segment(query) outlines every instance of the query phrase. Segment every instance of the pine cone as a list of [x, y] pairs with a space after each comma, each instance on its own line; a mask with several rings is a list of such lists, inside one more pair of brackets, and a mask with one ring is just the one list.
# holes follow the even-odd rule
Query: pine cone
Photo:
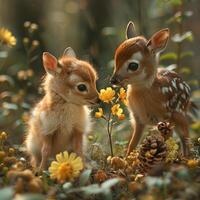
[[159, 134], [154, 134], [147, 136], [142, 143], [140, 149], [139, 148], [139, 153], [138, 160], [140, 161], [138, 165], [139, 167], [139, 172], [141, 172], [141, 173], [150, 171], [154, 166], [162, 163], [165, 159], [166, 155], [166, 151], [167, 151], [165, 142], [164, 137], [163, 137]]
[[157, 128], [158, 130], [164, 138], [166, 140], [170, 138], [168, 137], [172, 137], [173, 131], [173, 126], [168, 122], [160, 122], [157, 124]]

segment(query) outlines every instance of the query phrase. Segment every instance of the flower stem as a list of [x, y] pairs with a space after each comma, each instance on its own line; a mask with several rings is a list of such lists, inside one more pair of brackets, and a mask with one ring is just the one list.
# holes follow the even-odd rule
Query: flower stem
[[112, 132], [112, 123], [110, 123], [111, 115], [111, 113], [109, 113], [109, 115], [107, 123], [107, 130], [109, 138], [109, 142], [110, 146], [111, 155], [113, 158], [113, 153], [112, 140], [112, 134], [111, 136]]

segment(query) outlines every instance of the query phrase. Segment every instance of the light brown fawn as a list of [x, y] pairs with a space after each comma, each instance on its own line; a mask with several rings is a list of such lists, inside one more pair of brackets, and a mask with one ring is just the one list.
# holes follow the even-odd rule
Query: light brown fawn
[[77, 59], [73, 50], [69, 47], [65, 51], [62, 57], [59, 59], [47, 52], [43, 53], [43, 64], [47, 74], [43, 84], [45, 92], [45, 95], [33, 110], [32, 115], [28, 124], [28, 134], [25, 142], [27, 150], [31, 157], [32, 166], [33, 165], [42, 169], [47, 167], [48, 158], [54, 156], [58, 153], [66, 150], [75, 152], [82, 156], [83, 134], [89, 131], [91, 126], [88, 105], [96, 104], [98, 100], [98, 94], [96, 87], [97, 74], [93, 67], [87, 62]]
[[128, 101], [128, 105], [131, 115], [133, 128], [134, 130], [128, 148], [127, 155], [137, 146], [143, 134], [143, 131], [146, 125], [154, 125], [160, 121], [168, 121], [174, 124], [176, 129], [180, 136], [184, 155], [187, 156], [189, 152], [188, 139], [189, 139], [188, 124], [186, 115], [191, 103], [190, 100], [190, 88], [175, 72], [162, 68], [158, 68], [157, 55], [166, 47], [169, 37], [169, 29], [163, 29], [157, 32], [148, 40], [142, 36], [135, 36], [135, 30], [133, 22], [129, 22], [126, 31], [126, 40], [120, 44], [115, 53], [115, 67], [113, 75], [110, 82], [115, 85], [128, 86], [127, 95]]

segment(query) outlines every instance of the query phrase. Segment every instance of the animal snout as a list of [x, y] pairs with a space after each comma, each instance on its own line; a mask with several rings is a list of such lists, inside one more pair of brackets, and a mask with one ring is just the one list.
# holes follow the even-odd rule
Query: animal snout
[[118, 77], [116, 76], [112, 76], [110, 80], [110, 82], [112, 85], [116, 85], [120, 83], [120, 81]]

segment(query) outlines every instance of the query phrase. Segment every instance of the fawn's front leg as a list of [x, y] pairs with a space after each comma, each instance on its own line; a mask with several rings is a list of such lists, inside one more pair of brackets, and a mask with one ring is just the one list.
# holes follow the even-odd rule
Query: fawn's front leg
[[72, 134], [72, 150], [78, 154], [79, 156], [83, 157], [83, 151], [82, 153], [83, 149], [82, 151], [83, 141], [83, 135], [82, 131], [78, 130], [79, 129], [74, 128]]
[[129, 142], [128, 149], [126, 155], [127, 157], [133, 149], [137, 146], [142, 136], [142, 133], [144, 129], [145, 125], [141, 123], [137, 117], [135, 117], [133, 125], [134, 130], [131, 138]]
[[175, 123], [177, 132], [178, 132], [179, 136], [181, 140], [183, 155], [187, 157], [188, 157], [190, 152], [189, 141], [189, 130], [188, 123], [186, 117], [181, 114], [182, 113], [174, 112], [173, 115], [173, 119]]
[[49, 156], [51, 155], [52, 149], [52, 136], [50, 135], [46, 136], [44, 136], [43, 141], [41, 152], [41, 158], [42, 156], [41, 162], [39, 167], [39, 171], [43, 171], [42, 170], [47, 168], [47, 164]]

